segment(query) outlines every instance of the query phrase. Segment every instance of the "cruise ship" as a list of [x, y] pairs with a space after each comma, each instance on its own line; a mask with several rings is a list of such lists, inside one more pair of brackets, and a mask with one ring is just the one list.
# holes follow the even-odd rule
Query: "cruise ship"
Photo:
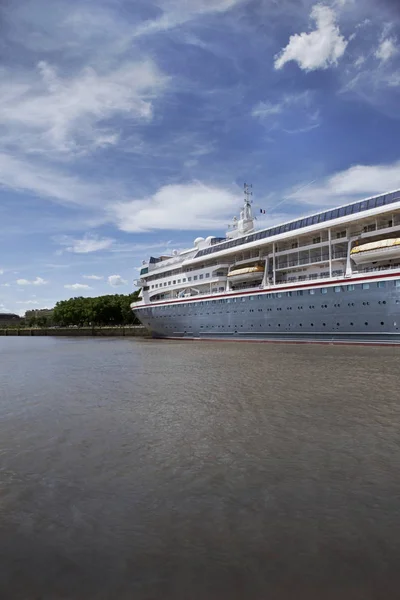
[[324, 211], [261, 230], [256, 230], [249, 187], [245, 185], [244, 205], [239, 218], [235, 218], [225, 237], [197, 237], [192, 248], [166, 256], [152, 257], [141, 265], [139, 278], [135, 283], [141, 290], [139, 298], [131, 307], [138, 319], [158, 338], [283, 341], [362, 343], [400, 343], [400, 190], [386, 193]]

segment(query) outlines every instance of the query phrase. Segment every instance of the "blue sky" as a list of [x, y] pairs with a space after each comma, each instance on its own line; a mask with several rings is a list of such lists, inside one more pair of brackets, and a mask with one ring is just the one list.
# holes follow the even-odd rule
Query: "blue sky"
[[400, 187], [400, 6], [397, 0], [339, 0], [321, 3], [305, 0], [55, 0], [24, 0], [1, 4], [0, 131], [0, 309], [23, 313], [28, 309], [54, 306], [55, 301], [77, 295], [130, 292], [142, 258], [189, 246], [197, 235], [222, 234], [241, 205], [243, 181], [253, 183], [255, 205], [268, 211], [258, 222], [258, 228], [351, 200]]

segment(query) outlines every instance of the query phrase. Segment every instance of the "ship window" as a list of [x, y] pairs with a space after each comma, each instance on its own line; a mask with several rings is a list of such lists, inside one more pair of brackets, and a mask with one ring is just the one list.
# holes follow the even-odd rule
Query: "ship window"
[[370, 284], [368, 283], [363, 283], [362, 285], [362, 289], [368, 289], [370, 288]]
[[298, 296], [302, 296], [303, 295], [303, 291], [301, 290], [299, 291], [297, 291], [296, 294]]
[[381, 282], [377, 282], [377, 287], [380, 288], [384, 288], [386, 284], [384, 281], [379, 281]]
[[308, 293], [311, 295], [314, 295], [315, 294], [315, 290], [314, 289], [310, 289]]
[[327, 288], [321, 288], [321, 293], [323, 294], [327, 294], [327, 290], [328, 292]]
[[241, 300], [243, 302], [247, 301], [246, 300], [246, 298], [242, 297]]
[[189, 277], [187, 279], [189, 283], [192, 279], [192, 277]]
[[335, 288], [334, 288], [337, 293], [342, 291], [341, 286], [335, 286]]
[[193, 280], [197, 280], [198, 278], [198, 277], [196, 274], [193, 278]]
[[169, 280], [168, 285], [171, 285], [171, 281], [170, 282]]
[[277, 295], [277, 298], [281, 298], [282, 296], [282, 294], [281, 293], [277, 293], [276, 297]]
[[176, 284], [176, 280], [173, 280], [173, 284], [175, 285]]
[[344, 208], [345, 214], [346, 215], [348, 215], [352, 213], [352, 206], [350, 205], [351, 206], [347, 206]]
[[206, 273], [205, 276], [207, 278], [211, 277], [210, 276], [210, 273]]
[[400, 287], [400, 279], [397, 280], [396, 279], [394, 283], [395, 287]]
[[204, 278], [204, 274], [200, 274], [199, 277], [199, 279], [203, 279]]
[[347, 288], [348, 291], [353, 291], [355, 290], [355, 286], [353, 285], [348, 285]]

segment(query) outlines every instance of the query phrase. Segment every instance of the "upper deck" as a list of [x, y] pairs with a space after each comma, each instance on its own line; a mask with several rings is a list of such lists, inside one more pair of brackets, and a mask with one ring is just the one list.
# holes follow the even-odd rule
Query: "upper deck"
[[[365, 241], [372, 242], [392, 239], [392, 235], [400, 233], [400, 190], [391, 192], [323, 211], [259, 231], [254, 231], [249, 203], [247, 207], [246, 219], [238, 221], [237, 231], [228, 239], [210, 237], [196, 239], [194, 247], [183, 252], [149, 261], [141, 272], [141, 278], [137, 284], [142, 287], [147, 301], [159, 301], [165, 299], [217, 293], [234, 290], [258, 287], [263, 288], [291, 282], [344, 276], [348, 277], [361, 271], [379, 269], [386, 265], [375, 259], [377, 254], [363, 254], [362, 261], [351, 253], [355, 246]], [[400, 245], [394, 244], [390, 254], [386, 251], [385, 257], [388, 269], [400, 263]], [[371, 255], [370, 265], [367, 259]]]

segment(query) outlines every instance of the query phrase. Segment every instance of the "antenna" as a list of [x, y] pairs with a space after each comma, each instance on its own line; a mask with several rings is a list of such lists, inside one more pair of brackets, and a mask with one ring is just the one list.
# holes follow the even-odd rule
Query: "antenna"
[[244, 183], [244, 189], [245, 201], [250, 204], [252, 202], [250, 199], [250, 198], [253, 194], [252, 189], [252, 184], [248, 184]]

